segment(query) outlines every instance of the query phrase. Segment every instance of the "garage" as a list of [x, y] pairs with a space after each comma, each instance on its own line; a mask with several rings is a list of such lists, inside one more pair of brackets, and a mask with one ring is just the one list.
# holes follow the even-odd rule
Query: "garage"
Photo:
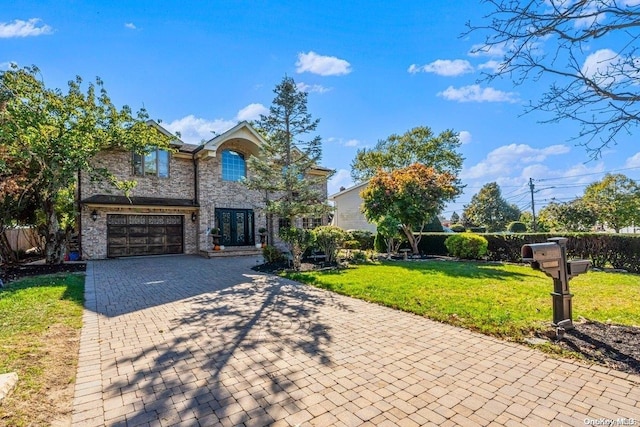
[[183, 242], [184, 238], [184, 215], [134, 215], [108, 214], [107, 219], [107, 257], [114, 257], [139, 256], [146, 255], [179, 254], [184, 252]]

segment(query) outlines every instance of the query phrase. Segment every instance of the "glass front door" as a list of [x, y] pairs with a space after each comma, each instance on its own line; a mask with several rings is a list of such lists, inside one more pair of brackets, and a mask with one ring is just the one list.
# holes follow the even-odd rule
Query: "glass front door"
[[254, 214], [252, 210], [246, 209], [216, 209], [216, 222], [221, 231], [221, 244], [227, 246], [245, 246], [254, 244]]

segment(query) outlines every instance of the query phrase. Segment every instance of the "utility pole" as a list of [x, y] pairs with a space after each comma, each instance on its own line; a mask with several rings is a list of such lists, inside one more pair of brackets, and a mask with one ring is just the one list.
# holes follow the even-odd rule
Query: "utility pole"
[[534, 199], [534, 190], [535, 186], [531, 177], [529, 180], [529, 186], [531, 193], [531, 199], [532, 215], [533, 219], [532, 223], [533, 231], [535, 232], [537, 231], [536, 220], [535, 210]]

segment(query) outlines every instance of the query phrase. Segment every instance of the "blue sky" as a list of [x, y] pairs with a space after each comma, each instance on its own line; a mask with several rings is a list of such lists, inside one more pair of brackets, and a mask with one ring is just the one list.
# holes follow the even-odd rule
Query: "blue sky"
[[[0, 1], [0, 69], [7, 69], [10, 63], [39, 66], [46, 85], [65, 89], [66, 82], [79, 74], [87, 81], [100, 75], [115, 105], [129, 105], [135, 110], [143, 106], [169, 130], [181, 132], [184, 142], [197, 143], [233, 126], [239, 120], [253, 120], [272, 103], [274, 86], [287, 74], [309, 93], [308, 111], [321, 120], [317, 133], [324, 139], [323, 166], [337, 170], [329, 185], [329, 193], [352, 184], [349, 174], [352, 159], [359, 148], [373, 146], [379, 139], [420, 126], [429, 126], [437, 133], [449, 128], [460, 133], [465, 161], [461, 176], [466, 192], [442, 214], [448, 218], [454, 210], [461, 214], [464, 205], [485, 184], [497, 180], [506, 199], [524, 210], [530, 210], [529, 178], [536, 180], [536, 210], [554, 198], [564, 202], [582, 194], [586, 184], [601, 179], [608, 170], [640, 178], [640, 151], [631, 135], [618, 137], [618, 144], [605, 150], [601, 159], [593, 161], [585, 149], [569, 139], [579, 130], [574, 123], [539, 124], [550, 116], [537, 113], [522, 116], [524, 103], [539, 96], [549, 82], [543, 80], [516, 87], [506, 80], [478, 84], [481, 71], [489, 68], [498, 57], [469, 55], [472, 47], [483, 40], [479, 34], [461, 38], [467, 21], [478, 22], [489, 10], [477, 1], [461, 0], [455, 2], [377, 1], [165, 1]], [[587, 62], [590, 54], [609, 47], [603, 44], [584, 54]]]

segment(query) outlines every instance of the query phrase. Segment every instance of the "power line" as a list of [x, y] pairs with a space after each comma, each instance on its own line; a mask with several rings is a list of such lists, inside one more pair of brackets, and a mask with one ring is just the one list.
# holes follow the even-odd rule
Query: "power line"
[[555, 178], [545, 178], [534, 180], [537, 182], [543, 182], [557, 180], [561, 180], [580, 177], [597, 175], [608, 174], [608, 173], [625, 171], [632, 170], [640, 169], [640, 167], [631, 167], [629, 168], [615, 169], [613, 170], [598, 172], [589, 173], [559, 177]]

